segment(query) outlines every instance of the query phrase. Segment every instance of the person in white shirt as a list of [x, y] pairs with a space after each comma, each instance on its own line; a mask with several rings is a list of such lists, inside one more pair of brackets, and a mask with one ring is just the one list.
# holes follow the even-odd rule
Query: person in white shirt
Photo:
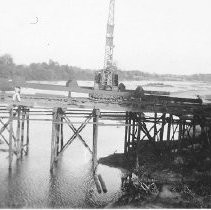
[[15, 92], [13, 96], [13, 101], [16, 102], [20, 102], [21, 101], [20, 92], [21, 92], [21, 88], [19, 87], [15, 87]]

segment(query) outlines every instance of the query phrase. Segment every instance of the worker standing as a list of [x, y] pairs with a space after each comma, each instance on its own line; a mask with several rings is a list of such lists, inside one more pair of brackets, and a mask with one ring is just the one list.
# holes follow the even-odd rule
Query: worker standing
[[21, 100], [20, 94], [21, 90], [21, 88], [19, 87], [15, 87], [15, 93], [13, 95], [13, 101], [16, 102], [20, 102]]

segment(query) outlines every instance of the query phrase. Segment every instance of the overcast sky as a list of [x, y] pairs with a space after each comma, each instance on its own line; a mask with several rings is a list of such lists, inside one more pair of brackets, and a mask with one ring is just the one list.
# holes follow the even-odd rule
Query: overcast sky
[[[116, 0], [114, 41], [115, 45], [114, 54], [114, 59], [118, 67], [123, 70], [140, 70], [148, 72], [180, 74], [203, 73], [211, 73], [211, 0]], [[0, 0], [0, 55], [7, 53], [11, 54], [16, 64], [28, 64], [32, 62], [46, 62], [50, 59], [57, 61], [61, 64], [67, 64], [84, 68], [90, 68], [99, 69], [103, 67], [106, 26], [108, 15], [109, 0]], [[38, 17], [38, 23], [33, 25]]]

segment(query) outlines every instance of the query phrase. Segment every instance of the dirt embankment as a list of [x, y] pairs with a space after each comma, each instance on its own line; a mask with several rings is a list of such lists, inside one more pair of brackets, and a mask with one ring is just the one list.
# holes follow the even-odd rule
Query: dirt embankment
[[122, 195], [119, 200], [106, 207], [111, 208], [211, 208], [211, 148], [208, 144], [205, 148], [199, 145], [195, 147], [173, 152], [167, 152], [157, 153], [153, 147], [149, 146], [142, 147], [139, 151], [138, 160], [132, 159], [128, 159], [122, 154], [115, 154], [105, 158], [100, 158], [100, 163], [115, 167], [126, 169], [128, 171], [122, 178]]

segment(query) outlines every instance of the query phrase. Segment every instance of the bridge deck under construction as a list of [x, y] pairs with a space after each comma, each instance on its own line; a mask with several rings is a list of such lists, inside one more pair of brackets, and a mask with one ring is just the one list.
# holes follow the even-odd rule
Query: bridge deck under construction
[[[98, 126], [125, 126], [125, 137], [123, 140], [125, 155], [137, 155], [137, 151], [138, 146], [143, 140], [163, 146], [167, 145], [161, 142], [167, 143], [169, 147], [179, 148], [196, 144], [196, 140], [205, 143], [211, 143], [211, 103], [204, 104], [201, 99], [177, 98], [173, 97], [148, 94], [138, 98], [133, 95], [127, 93], [127, 97], [120, 93], [121, 97], [116, 97], [119, 93], [115, 93], [115, 97], [95, 97], [80, 98], [55, 96], [45, 94], [25, 95], [21, 95], [21, 102], [14, 103], [12, 100], [12, 94], [5, 94], [0, 96], [0, 138], [9, 148], [3, 150], [9, 153], [9, 166], [11, 169], [14, 156], [19, 159], [28, 154], [30, 142], [30, 121], [49, 121], [52, 123], [51, 142], [51, 155], [50, 168], [53, 172], [55, 162], [57, 162], [59, 158], [66, 148], [70, 146], [75, 139], [79, 139], [92, 155], [93, 165], [93, 173], [97, 181], [96, 172], [98, 162], [97, 157]], [[86, 141], [84, 137], [80, 134], [87, 124], [93, 125], [93, 141], [91, 147]], [[72, 131], [72, 135], [68, 139], [64, 139], [64, 124]], [[79, 118], [80, 120], [74, 121], [75, 118]], [[79, 124], [79, 127], [74, 125]]]

